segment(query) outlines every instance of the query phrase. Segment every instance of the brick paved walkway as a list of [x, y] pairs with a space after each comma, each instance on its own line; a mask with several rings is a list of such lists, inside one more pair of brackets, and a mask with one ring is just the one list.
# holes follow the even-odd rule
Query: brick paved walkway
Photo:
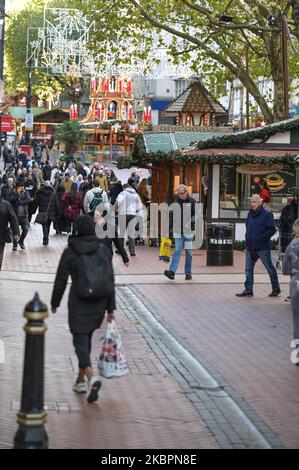
[[[200, 251], [194, 257], [194, 270], [196, 274], [193, 284], [177, 281], [172, 283], [160, 275], [167, 265], [159, 260], [156, 248], [140, 247], [129, 268], [124, 268], [119, 257], [115, 257], [115, 267], [118, 274], [117, 281], [120, 285], [136, 284], [136, 295], [144, 295], [144, 304], [149, 300], [153, 311], [177, 338], [197, 357], [201, 356], [222, 386], [230, 388], [240, 406], [248, 404], [248, 414], [253, 421], [260, 418], [266, 438], [280, 446], [279, 441], [287, 447], [299, 447], [298, 428], [299, 409], [298, 402], [299, 369], [290, 363], [291, 314], [290, 305], [282, 301], [288, 292], [287, 279], [283, 278], [283, 297], [269, 299], [270, 286], [262, 266], [257, 265], [257, 282], [254, 299], [236, 299], [234, 293], [242, 289], [244, 262], [243, 253], [235, 253], [235, 267], [205, 267], [205, 253]], [[46, 427], [51, 448], [212, 448], [223, 446], [204, 409], [194, 402], [180, 381], [163, 366], [152, 342], [140, 329], [140, 322], [128, 315], [120, 297], [117, 315], [126, 350], [131, 374], [118, 380], [105, 381], [99, 402], [87, 406], [82, 396], [75, 395], [71, 390], [75, 374], [76, 362], [67, 325], [66, 295], [59, 313], [47, 320], [49, 328], [46, 337], [45, 400], [49, 413]], [[15, 419], [19, 404], [21, 386], [24, 338], [22, 312], [25, 304], [38, 289], [42, 300], [49, 304], [53, 279], [61, 252], [66, 244], [66, 236], [51, 236], [49, 247], [43, 247], [40, 227], [33, 227], [28, 235], [26, 252], [11, 253], [10, 246], [5, 254], [3, 270], [0, 274], [0, 338], [5, 344], [5, 363], [0, 365], [1, 394], [0, 407], [0, 448], [10, 447], [17, 427]], [[92, 357], [96, 357], [101, 332], [96, 332]]]

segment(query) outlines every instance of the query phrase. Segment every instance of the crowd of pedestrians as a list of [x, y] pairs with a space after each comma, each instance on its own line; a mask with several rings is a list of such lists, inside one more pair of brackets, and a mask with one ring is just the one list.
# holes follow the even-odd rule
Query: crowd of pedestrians
[[[72, 276], [72, 286], [69, 297], [69, 324], [79, 365], [78, 375], [73, 390], [79, 393], [88, 393], [87, 401], [91, 403], [97, 399], [101, 382], [92, 369], [90, 357], [92, 334], [101, 324], [107, 311], [109, 321], [114, 320], [115, 300], [112, 260], [114, 250], [121, 256], [125, 266], [130, 264], [124, 241], [127, 232], [129, 254], [136, 257], [136, 230], [144, 218], [150, 201], [148, 179], [141, 180], [135, 168], [126, 184], [118, 180], [112, 169], [95, 162], [91, 167], [83, 162], [52, 162], [43, 159], [37, 142], [34, 148], [34, 158], [20, 154], [15, 158], [9, 153], [4, 153], [4, 167], [0, 177], [0, 270], [2, 262], [5, 244], [12, 242], [12, 251], [26, 250], [26, 239], [31, 223], [41, 224], [42, 244], [47, 247], [52, 224], [57, 234], [69, 234], [68, 245], [61, 257], [52, 294], [52, 312], [56, 314], [67, 284], [68, 277]], [[261, 260], [268, 272], [272, 286], [270, 297], [276, 297], [281, 293], [276, 269], [271, 261], [270, 240], [277, 230], [273, 216], [262, 193], [251, 196], [250, 208], [246, 223], [246, 242], [245, 289], [236, 296], [241, 297], [253, 297], [253, 272], [257, 259]], [[288, 236], [281, 239], [285, 255], [283, 272], [291, 276], [291, 294], [294, 324], [294, 341], [299, 343], [299, 296], [297, 286], [299, 275], [299, 242], [298, 194], [295, 190], [292, 201], [281, 211], [280, 228]], [[179, 185], [175, 201], [181, 214], [181, 225], [174, 230], [172, 217], [169, 222], [175, 246], [169, 269], [163, 272], [169, 280], [174, 280], [184, 246], [186, 250], [185, 267], [185, 280], [192, 281], [192, 243], [195, 227], [195, 199], [191, 197], [185, 185]], [[107, 280], [103, 294], [95, 295], [94, 291], [101, 288], [104, 264]], [[86, 279], [85, 286], [93, 286], [84, 294], [79, 279]], [[113, 222], [109, 232], [104, 232], [111, 213]], [[185, 207], [190, 205], [190, 215], [187, 221], [183, 215]], [[296, 237], [291, 241], [293, 231]], [[125, 227], [121, 233], [119, 227]]]

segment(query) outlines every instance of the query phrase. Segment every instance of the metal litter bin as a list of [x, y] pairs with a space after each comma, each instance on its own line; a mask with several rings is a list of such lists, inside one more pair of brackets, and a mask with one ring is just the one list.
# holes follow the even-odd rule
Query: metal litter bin
[[233, 224], [207, 224], [207, 266], [231, 266], [234, 264], [233, 249], [234, 228]]

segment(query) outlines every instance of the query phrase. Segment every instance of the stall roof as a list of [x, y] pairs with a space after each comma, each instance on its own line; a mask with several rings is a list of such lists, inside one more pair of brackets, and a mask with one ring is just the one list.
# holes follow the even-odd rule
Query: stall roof
[[41, 113], [36, 117], [35, 122], [36, 123], [61, 123], [68, 119], [69, 119], [69, 112], [67, 112], [61, 109], [57, 108], [54, 109], [45, 111]]
[[204, 142], [200, 140], [192, 145], [192, 149], [198, 149], [230, 147], [241, 146], [251, 142], [255, 140], [260, 140], [263, 142], [267, 141], [267, 139], [276, 134], [288, 132], [294, 129], [299, 129], [299, 117], [295, 117], [290, 119], [278, 122], [273, 123], [263, 127], [259, 127], [230, 134], [213, 136], [212, 138]]
[[166, 152], [170, 152], [174, 150], [182, 149], [186, 148], [192, 144], [190, 143], [201, 141], [205, 141], [212, 138], [212, 137], [222, 135], [218, 133], [200, 132], [189, 132], [177, 131], [179, 132], [167, 133], [162, 132], [158, 133], [144, 133], [143, 137], [147, 152], [156, 152], [161, 151]]
[[[13, 118], [14, 119], [18, 119], [25, 120], [25, 115], [26, 117], [27, 110], [26, 106], [13, 106], [9, 108], [8, 107], [8, 112]], [[31, 113], [35, 116], [36, 116], [45, 112], [46, 111], [45, 108], [36, 107], [32, 107], [31, 109]]]
[[197, 112], [201, 113], [205, 112], [217, 114], [226, 114], [226, 110], [224, 108], [219, 102], [212, 98], [209, 92], [203, 85], [200, 81], [193, 82], [178, 98], [177, 98], [164, 110], [167, 112]]

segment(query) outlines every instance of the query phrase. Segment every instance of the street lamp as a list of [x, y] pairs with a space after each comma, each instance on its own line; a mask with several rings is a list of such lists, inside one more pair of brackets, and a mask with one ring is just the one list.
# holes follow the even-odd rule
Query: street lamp
[[[28, 64], [28, 78], [27, 97], [27, 104], [26, 102], [27, 108], [26, 113], [28, 119], [31, 113], [31, 108], [32, 88], [32, 58], [30, 57]], [[27, 145], [31, 144], [30, 143], [30, 130], [26, 128], [25, 136], [25, 140]], [[28, 120], [27, 118], [27, 123], [25, 120], [25, 125], [27, 124], [28, 126]]]
[[5, 12], [5, 0], [0, 0], [0, 80], [3, 80], [4, 72], [3, 74], [4, 64], [4, 42], [5, 22], [5, 17], [7, 16]]

